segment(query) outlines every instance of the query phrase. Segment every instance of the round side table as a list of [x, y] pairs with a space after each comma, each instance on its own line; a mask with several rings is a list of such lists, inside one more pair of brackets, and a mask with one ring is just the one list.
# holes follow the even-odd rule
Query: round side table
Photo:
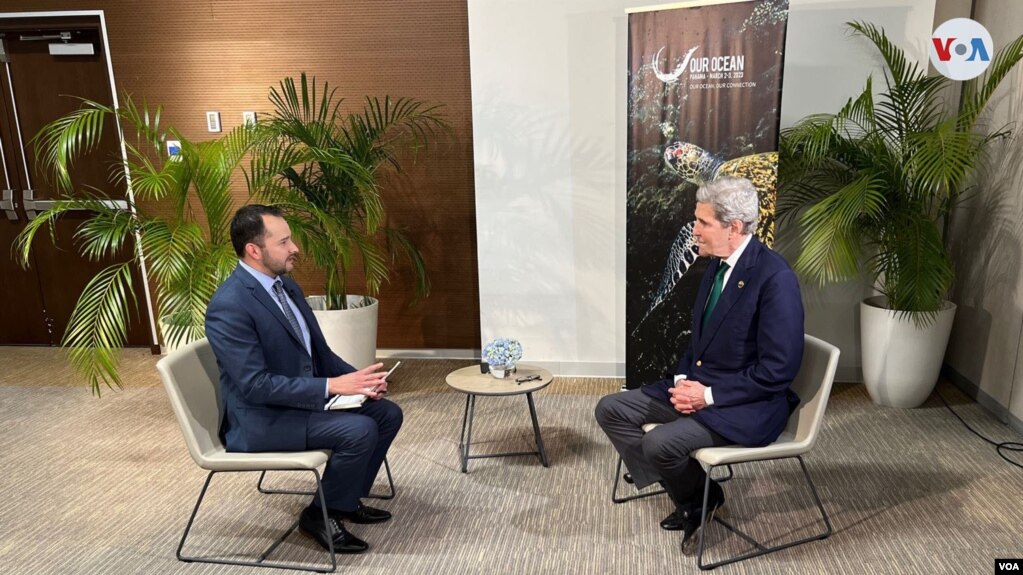
[[[479, 365], [461, 368], [447, 375], [446, 382], [451, 388], [466, 394], [466, 400], [459, 446], [463, 474], [468, 473], [468, 459], [500, 457], [526, 455], [537, 455], [544, 467], [549, 467], [542, 439], [532, 392], [541, 390], [552, 382], [553, 376], [548, 370], [527, 364], [517, 364], [517, 372], [503, 379], [498, 379], [488, 374], [481, 373]], [[476, 396], [508, 396], [525, 394], [531, 417], [537, 451], [514, 452], [478, 455], [470, 455], [471, 438]], [[535, 378], [528, 381], [523, 381], [530, 378]]]

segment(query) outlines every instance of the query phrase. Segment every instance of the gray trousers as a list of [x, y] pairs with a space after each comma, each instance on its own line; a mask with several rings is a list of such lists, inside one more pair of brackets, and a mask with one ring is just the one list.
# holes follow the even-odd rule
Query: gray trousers
[[[648, 396], [638, 389], [606, 395], [598, 402], [595, 412], [596, 420], [622, 458], [639, 489], [660, 480], [678, 507], [701, 502], [705, 473], [700, 463], [689, 458], [689, 454], [696, 449], [732, 444], [727, 439], [710, 430], [693, 419], [676, 411], [671, 404]], [[649, 423], [663, 424], [648, 433], [642, 432], [642, 426]]]

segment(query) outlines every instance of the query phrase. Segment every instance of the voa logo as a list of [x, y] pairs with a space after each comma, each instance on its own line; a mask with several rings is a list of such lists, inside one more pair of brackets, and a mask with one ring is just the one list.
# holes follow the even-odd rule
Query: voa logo
[[983, 73], [990, 64], [993, 47], [993, 42], [990, 34], [984, 26], [973, 20], [965, 18], [956, 18], [944, 22], [933, 32], [929, 52], [932, 64], [941, 74], [951, 79], [960, 81], [972, 79]]

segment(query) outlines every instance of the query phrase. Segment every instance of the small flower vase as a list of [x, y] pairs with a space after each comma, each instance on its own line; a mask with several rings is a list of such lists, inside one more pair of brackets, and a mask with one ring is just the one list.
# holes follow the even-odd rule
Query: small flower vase
[[513, 372], [505, 365], [490, 365], [489, 369], [489, 373], [494, 377], [498, 379], [503, 379], [509, 376]]

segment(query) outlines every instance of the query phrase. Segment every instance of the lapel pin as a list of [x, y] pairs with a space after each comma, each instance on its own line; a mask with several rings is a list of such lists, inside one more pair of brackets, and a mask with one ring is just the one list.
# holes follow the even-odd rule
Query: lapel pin
[[745, 283], [744, 281], [740, 280], [737, 285], [739, 289], [742, 289], [744, 287]]

